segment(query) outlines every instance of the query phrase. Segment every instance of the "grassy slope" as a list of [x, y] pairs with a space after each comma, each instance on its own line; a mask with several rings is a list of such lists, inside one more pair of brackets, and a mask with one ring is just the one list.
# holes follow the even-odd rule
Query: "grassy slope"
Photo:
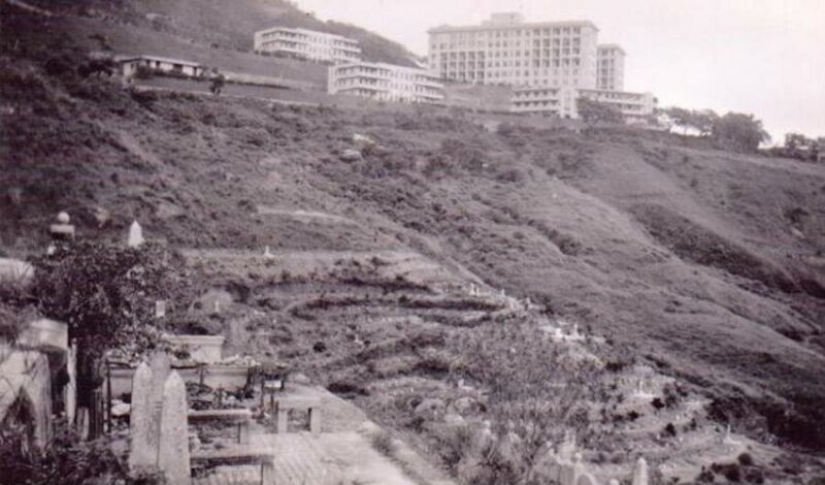
[[[588, 138], [565, 131], [543, 131], [522, 127], [490, 133], [472, 119], [422, 110], [416, 114], [271, 107], [252, 102], [173, 95], [130, 95], [102, 81], [62, 82], [43, 75], [37, 65], [4, 55], [0, 69], [3, 127], [0, 156], [5, 191], [0, 206], [2, 246], [13, 253], [44, 244], [43, 228], [59, 209], [70, 210], [82, 237], [122, 237], [133, 217], [141, 220], [149, 238], [163, 238], [178, 247], [293, 250], [310, 251], [418, 251], [450, 268], [465, 267], [493, 286], [549, 305], [558, 316], [582, 323], [695, 382], [720, 401], [722, 411], [741, 413], [751, 405], [772, 419], [772, 430], [801, 443], [822, 445], [816, 405], [825, 398], [822, 327], [825, 311], [820, 294], [823, 280], [821, 254], [825, 233], [825, 168], [790, 161], [744, 156], [683, 146], [679, 138], [654, 139], [631, 133], [606, 133]], [[351, 146], [354, 132], [372, 135], [382, 147], [352, 165], [339, 161], [337, 154]], [[330, 213], [353, 221], [347, 224], [258, 214], [257, 207]], [[782, 398], [791, 398], [806, 418], [783, 417]], [[93, 216], [99, 206], [113, 215], [101, 228]]]

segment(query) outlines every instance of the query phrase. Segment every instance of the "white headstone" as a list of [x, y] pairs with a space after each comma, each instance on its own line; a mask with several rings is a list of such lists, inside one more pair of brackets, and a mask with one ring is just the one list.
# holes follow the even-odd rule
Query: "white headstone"
[[163, 352], [157, 352], [151, 355], [149, 363], [152, 373], [151, 385], [149, 392], [149, 404], [150, 420], [152, 424], [148, 437], [150, 444], [155, 454], [155, 463], [157, 463], [157, 456], [159, 444], [159, 438], [160, 430], [159, 426], [163, 402], [163, 395], [165, 382], [171, 370], [171, 362], [169, 356]]
[[633, 470], [632, 485], [648, 485], [648, 467], [646, 461], [642, 456], [637, 461]]
[[129, 234], [127, 243], [128, 247], [132, 247], [133, 248], [138, 247], [144, 243], [145, 241], [143, 237], [141, 225], [135, 220], [131, 225], [129, 230]]
[[155, 303], [155, 318], [162, 318], [166, 316], [166, 301], [164, 300], [157, 300]]
[[73, 343], [69, 349], [66, 368], [67, 368], [68, 379], [68, 383], [65, 388], [65, 400], [66, 416], [69, 424], [73, 425], [75, 421], [77, 405], [77, 383], [76, 366], [77, 346]]
[[574, 433], [570, 431], [566, 431], [562, 442], [559, 448], [558, 453], [559, 458], [564, 461], [568, 462], [572, 462], [574, 458], [576, 450], [576, 438]]
[[132, 391], [130, 419], [131, 448], [129, 458], [129, 466], [133, 474], [152, 470], [157, 466], [157, 450], [156, 446], [157, 440], [153, 439], [158, 423], [153, 419], [152, 403], [153, 371], [146, 363], [141, 363], [136, 370], [132, 382]]
[[265, 258], [270, 259], [274, 258], [274, 255], [271, 253], [269, 245], [265, 247], [264, 256]]
[[191, 483], [191, 470], [189, 444], [187, 395], [184, 381], [177, 372], [173, 371], [166, 380], [163, 393], [163, 403], [160, 424], [160, 442], [158, 458], [158, 464], [168, 484], [187, 485]]

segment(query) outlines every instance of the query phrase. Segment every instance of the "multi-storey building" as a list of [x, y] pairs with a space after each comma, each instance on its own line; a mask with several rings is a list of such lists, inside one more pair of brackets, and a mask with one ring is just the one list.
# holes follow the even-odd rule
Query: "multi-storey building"
[[512, 111], [519, 113], [546, 113], [565, 118], [578, 118], [576, 103], [577, 98], [586, 98], [618, 108], [628, 122], [632, 123], [645, 121], [647, 117], [654, 113], [658, 101], [651, 93], [633, 93], [629, 92], [594, 89], [587, 89], [571, 87], [525, 86], [514, 89], [512, 100]]
[[317, 31], [295, 28], [276, 27], [254, 33], [254, 50], [258, 53], [265, 53], [282, 55], [319, 62], [335, 63], [358, 62], [361, 58], [361, 50], [357, 41], [341, 36]]
[[444, 86], [438, 80], [436, 75], [426, 70], [383, 63], [358, 62], [354, 63], [335, 65], [330, 67], [328, 77], [328, 93], [333, 94], [346, 94], [359, 96], [381, 101], [406, 102], [436, 102], [444, 99]]
[[597, 58], [597, 89], [606, 90], [622, 91], [624, 88], [624, 67], [625, 51], [619, 46], [615, 44], [598, 45]]
[[519, 86], [551, 86], [556, 87], [573, 86], [597, 88], [597, 27], [590, 21], [577, 21], [525, 23], [520, 14], [495, 14], [487, 21], [475, 26], [441, 26], [429, 30], [429, 54], [430, 66], [441, 78], [468, 83], [499, 84]]

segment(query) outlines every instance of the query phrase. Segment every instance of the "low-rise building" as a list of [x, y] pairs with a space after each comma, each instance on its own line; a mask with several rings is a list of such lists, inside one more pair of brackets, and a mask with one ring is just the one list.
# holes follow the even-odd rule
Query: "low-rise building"
[[157, 72], [188, 77], [199, 77], [205, 72], [205, 68], [199, 63], [184, 60], [148, 55], [141, 55], [143, 56], [129, 57], [118, 59], [117, 61], [120, 66], [122, 75], [127, 78], [135, 76], [141, 68]]
[[577, 99], [582, 97], [618, 108], [629, 123], [641, 122], [654, 113], [658, 101], [651, 93], [635, 93], [620, 91], [557, 87], [533, 86], [516, 88], [513, 93], [511, 111], [518, 113], [543, 113], [564, 118], [578, 118], [576, 103]]
[[427, 70], [415, 68], [382, 63], [357, 62], [347, 64], [331, 66], [329, 70], [328, 81], [328, 93], [333, 94], [345, 94], [359, 96], [380, 101], [401, 102], [438, 102], [444, 98], [444, 85], [437, 80], [437, 76]]
[[280, 55], [319, 62], [324, 62], [336, 64], [361, 61], [361, 48], [356, 40], [329, 33], [297, 28], [275, 27], [254, 33], [254, 49], [256, 53]]

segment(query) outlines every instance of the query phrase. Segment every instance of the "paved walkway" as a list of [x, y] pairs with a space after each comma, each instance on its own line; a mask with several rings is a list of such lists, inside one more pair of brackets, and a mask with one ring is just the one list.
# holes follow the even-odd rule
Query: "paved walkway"
[[[341, 484], [420, 485], [425, 482], [434, 485], [454, 485], [448, 479], [404, 444], [397, 443], [397, 459], [393, 460], [372, 448], [370, 436], [378, 430], [377, 426], [370, 422], [360, 409], [323, 389], [311, 386], [291, 385], [287, 394], [292, 397], [312, 397], [321, 399], [323, 412], [322, 434], [315, 436], [308, 432], [273, 434], [256, 421], [251, 424], [250, 447], [260, 450], [271, 450], [274, 461], [272, 480], [265, 485], [337, 485]], [[261, 485], [261, 467], [250, 465], [216, 467], [207, 477], [193, 479], [193, 485]], [[415, 480], [405, 473], [405, 468], [414, 470]], [[400, 465], [398, 460], [403, 461], [406, 465]]]

